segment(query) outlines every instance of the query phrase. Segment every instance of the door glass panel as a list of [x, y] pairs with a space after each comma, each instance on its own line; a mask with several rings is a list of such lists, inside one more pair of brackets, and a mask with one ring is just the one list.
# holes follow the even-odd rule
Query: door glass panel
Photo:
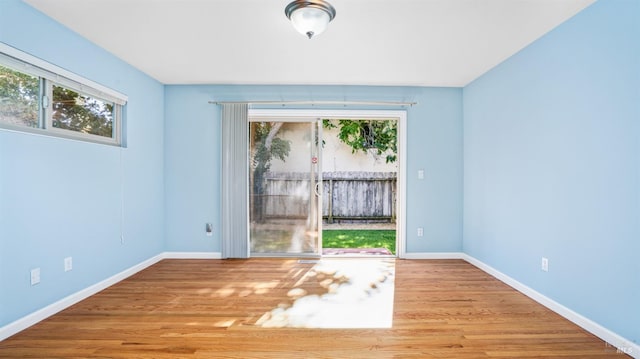
[[319, 208], [321, 204], [317, 183], [321, 183], [320, 156], [319, 148], [320, 142], [320, 121], [312, 121], [296, 122], [250, 122], [250, 195], [249, 212], [251, 256], [296, 255], [318, 256], [321, 251]]

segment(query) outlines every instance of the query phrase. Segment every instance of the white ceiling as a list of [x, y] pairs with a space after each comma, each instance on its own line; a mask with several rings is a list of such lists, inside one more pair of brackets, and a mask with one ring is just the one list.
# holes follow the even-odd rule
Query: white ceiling
[[596, 0], [329, 0], [338, 13], [325, 32], [310, 40], [295, 31], [283, 13], [288, 0], [24, 0], [31, 5], [132, 65], [165, 84], [309, 84], [406, 85], [459, 87], [464, 86], [589, 5]]

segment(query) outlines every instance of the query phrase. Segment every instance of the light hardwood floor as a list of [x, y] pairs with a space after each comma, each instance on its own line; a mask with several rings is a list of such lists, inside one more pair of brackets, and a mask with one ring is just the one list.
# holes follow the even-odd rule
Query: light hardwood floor
[[396, 260], [394, 321], [391, 329], [268, 329], [253, 325], [263, 314], [288, 300], [287, 293], [296, 283], [308, 292], [322, 294], [325, 290], [316, 279], [300, 283], [300, 278], [314, 265], [290, 259], [252, 259], [244, 260], [165, 260], [87, 299], [0, 343], [0, 358], [553, 358], [625, 358], [604, 342], [466, 262], [461, 260]]

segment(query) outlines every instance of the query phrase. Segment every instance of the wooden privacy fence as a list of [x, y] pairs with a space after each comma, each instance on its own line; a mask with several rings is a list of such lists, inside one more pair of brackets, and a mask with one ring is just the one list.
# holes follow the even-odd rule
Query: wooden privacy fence
[[[324, 172], [323, 177], [322, 189], [323, 201], [323, 217], [328, 223], [349, 221], [395, 222], [396, 214], [396, 194], [397, 176], [395, 172]], [[289, 173], [267, 173], [264, 178], [264, 190], [261, 196], [263, 201], [254, 203], [262, 203], [262, 212], [263, 218], [281, 219], [296, 218], [304, 218], [308, 215], [310, 203], [309, 198], [311, 193], [308, 173]]]

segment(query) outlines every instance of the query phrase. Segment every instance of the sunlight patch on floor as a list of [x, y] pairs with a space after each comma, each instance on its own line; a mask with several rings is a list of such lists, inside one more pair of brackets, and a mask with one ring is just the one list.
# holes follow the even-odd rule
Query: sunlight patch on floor
[[[340, 328], [391, 328], [393, 315], [395, 259], [368, 259], [322, 259], [308, 271], [303, 280], [299, 281], [298, 287], [291, 289], [278, 307], [266, 313], [257, 321], [256, 325], [264, 327]], [[310, 285], [310, 280], [314, 286], [322, 287], [321, 294], [309, 294], [303, 285]]]

